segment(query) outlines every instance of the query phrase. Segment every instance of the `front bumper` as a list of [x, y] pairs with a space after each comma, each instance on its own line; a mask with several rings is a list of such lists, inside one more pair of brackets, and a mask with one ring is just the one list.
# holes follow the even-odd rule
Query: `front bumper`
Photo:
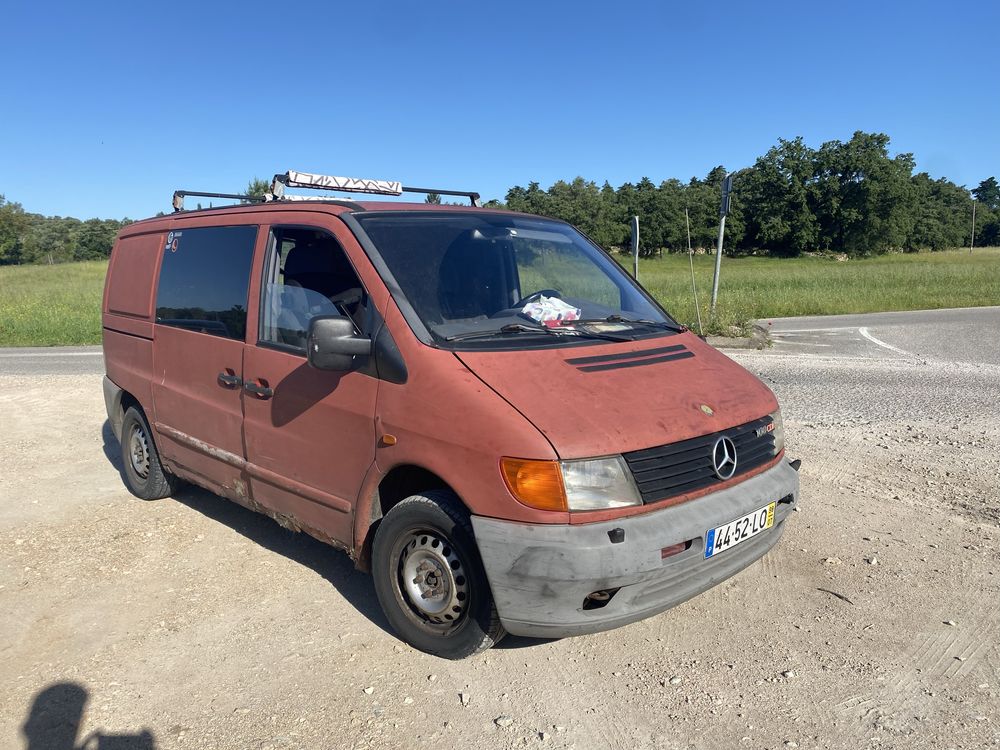
[[[730, 577], [763, 556], [779, 540], [786, 518], [798, 501], [799, 481], [797, 473], [784, 459], [767, 471], [729, 488], [662, 510], [601, 523], [573, 525], [523, 524], [476, 516], [472, 520], [477, 542], [504, 629], [513, 634], [537, 637], [562, 637], [608, 630], [657, 614], [692, 597]], [[774, 527], [710, 558], [704, 558], [704, 536], [708, 530], [733, 520], [776, 500]], [[582, 608], [591, 591], [619, 589], [605, 606], [593, 609]], [[693, 539], [690, 549], [665, 559], [661, 558], [661, 549]], [[613, 544], [608, 533], [621, 528], [625, 540]]]

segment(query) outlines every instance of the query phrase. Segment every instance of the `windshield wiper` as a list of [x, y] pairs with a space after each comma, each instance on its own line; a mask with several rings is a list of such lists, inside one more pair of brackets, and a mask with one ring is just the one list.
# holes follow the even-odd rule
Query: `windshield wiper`
[[[625, 336], [613, 333], [593, 331], [567, 326], [555, 327], [553, 330], [559, 335], [574, 335], [580, 337], [600, 339], [619, 342], [630, 341], [636, 340], [631, 336]], [[570, 321], [576, 323], [581, 321]]]
[[568, 327], [533, 326], [520, 323], [511, 323], [494, 330], [465, 332], [446, 337], [445, 341], [456, 341], [480, 338], [487, 338], [496, 336], [523, 332], [547, 335], [564, 336], [575, 336], [585, 338], [593, 338], [619, 342], [630, 341], [634, 338], [615, 334], [590, 331]]
[[656, 321], [645, 319], [631, 319], [617, 314], [613, 314], [605, 318], [583, 319], [571, 321], [566, 321], [566, 325], [579, 324], [620, 323], [636, 325], [641, 325], [671, 330], [679, 333], [688, 330], [686, 327], [665, 321]]
[[494, 329], [482, 331], [472, 331], [460, 333], [445, 337], [445, 341], [455, 341], [479, 338], [486, 338], [501, 335], [526, 332], [533, 333], [539, 333], [547, 335], [558, 335], [555, 330], [547, 327], [539, 326], [532, 326], [520, 323], [513, 323], [504, 325], [498, 329]]

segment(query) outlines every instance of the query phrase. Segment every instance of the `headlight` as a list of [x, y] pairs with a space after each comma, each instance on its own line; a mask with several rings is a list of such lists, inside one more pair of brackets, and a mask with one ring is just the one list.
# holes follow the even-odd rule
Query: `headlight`
[[623, 457], [618, 456], [608, 458], [587, 460], [565, 461], [560, 464], [566, 493], [568, 509], [573, 510], [589, 510], [624, 507], [643, 504], [641, 497]]
[[773, 430], [773, 434], [776, 456], [784, 447], [784, 434], [782, 417], [780, 408], [769, 415], [771, 418], [774, 426]]
[[543, 510], [566, 511], [581, 511], [641, 505], [642, 500], [625, 460], [620, 456], [606, 458], [568, 461], [560, 462], [505, 458], [501, 459], [501, 469], [506, 483], [514, 497], [526, 505]]

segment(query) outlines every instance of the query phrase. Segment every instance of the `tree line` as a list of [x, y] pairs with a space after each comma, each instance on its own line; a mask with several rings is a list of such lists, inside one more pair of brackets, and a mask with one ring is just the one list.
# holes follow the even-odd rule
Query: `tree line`
[[[971, 244], [973, 199], [977, 200], [975, 245], [1000, 245], [1000, 186], [992, 176], [971, 191], [946, 179], [933, 179], [925, 172], [915, 173], [912, 153], [890, 156], [888, 135], [858, 132], [847, 142], [831, 141], [813, 149], [800, 138], [780, 141], [750, 167], [735, 172], [731, 206], [726, 225], [725, 246], [729, 251], [787, 256], [810, 252], [837, 252], [855, 256], [898, 251], [937, 250]], [[508, 190], [505, 205], [511, 209], [560, 218], [574, 224], [605, 247], [624, 247], [630, 240], [629, 217], [640, 216], [640, 255], [687, 250], [687, 209], [693, 248], [713, 248], [717, 239], [722, 183], [728, 171], [722, 165], [711, 170], [704, 179], [694, 178], [685, 183], [673, 178], [657, 185], [647, 178], [615, 188], [579, 178], [557, 182], [545, 191], [535, 182]]]
[[[889, 252], [969, 246], [973, 235], [972, 211], [976, 201], [975, 245], [1000, 245], [1000, 184], [991, 176], [971, 190], [943, 178], [933, 179], [925, 172], [914, 173], [913, 154], [889, 155], [889, 136], [858, 131], [848, 142], [830, 141], [813, 149], [800, 138], [781, 140], [751, 166], [735, 172], [730, 214], [727, 219], [725, 247], [731, 252], [792, 256], [807, 252], [837, 252], [855, 256]], [[490, 200], [487, 205], [559, 218], [572, 223], [607, 248], [624, 248], [630, 241], [630, 216], [640, 216], [641, 255], [687, 250], [688, 214], [692, 247], [712, 249], [717, 237], [722, 183], [728, 170], [718, 165], [702, 179], [669, 179], [656, 184], [648, 178], [614, 188], [606, 181], [600, 186], [581, 177], [542, 189], [536, 181], [509, 189], [504, 201]], [[78, 219], [29, 213], [0, 194], [0, 264], [49, 263], [108, 258], [115, 235], [130, 219]], [[267, 182], [253, 178], [247, 187], [248, 195], [267, 191]], [[427, 201], [440, 203], [441, 196], [429, 195]]]
[[57, 263], [108, 258], [116, 233], [131, 221], [130, 219], [91, 219], [83, 221], [77, 218], [56, 216], [48, 217], [24, 211], [20, 204], [7, 201], [4, 195], [0, 194], [0, 265], [31, 263]]

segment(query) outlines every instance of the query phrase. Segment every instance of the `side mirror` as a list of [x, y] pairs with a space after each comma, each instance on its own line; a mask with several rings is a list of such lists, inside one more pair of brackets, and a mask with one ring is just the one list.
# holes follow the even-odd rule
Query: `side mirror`
[[372, 347], [371, 339], [355, 335], [353, 322], [350, 318], [343, 316], [317, 316], [310, 321], [307, 340], [307, 359], [309, 365], [320, 370], [345, 371], [350, 370], [357, 355], [370, 355]]

